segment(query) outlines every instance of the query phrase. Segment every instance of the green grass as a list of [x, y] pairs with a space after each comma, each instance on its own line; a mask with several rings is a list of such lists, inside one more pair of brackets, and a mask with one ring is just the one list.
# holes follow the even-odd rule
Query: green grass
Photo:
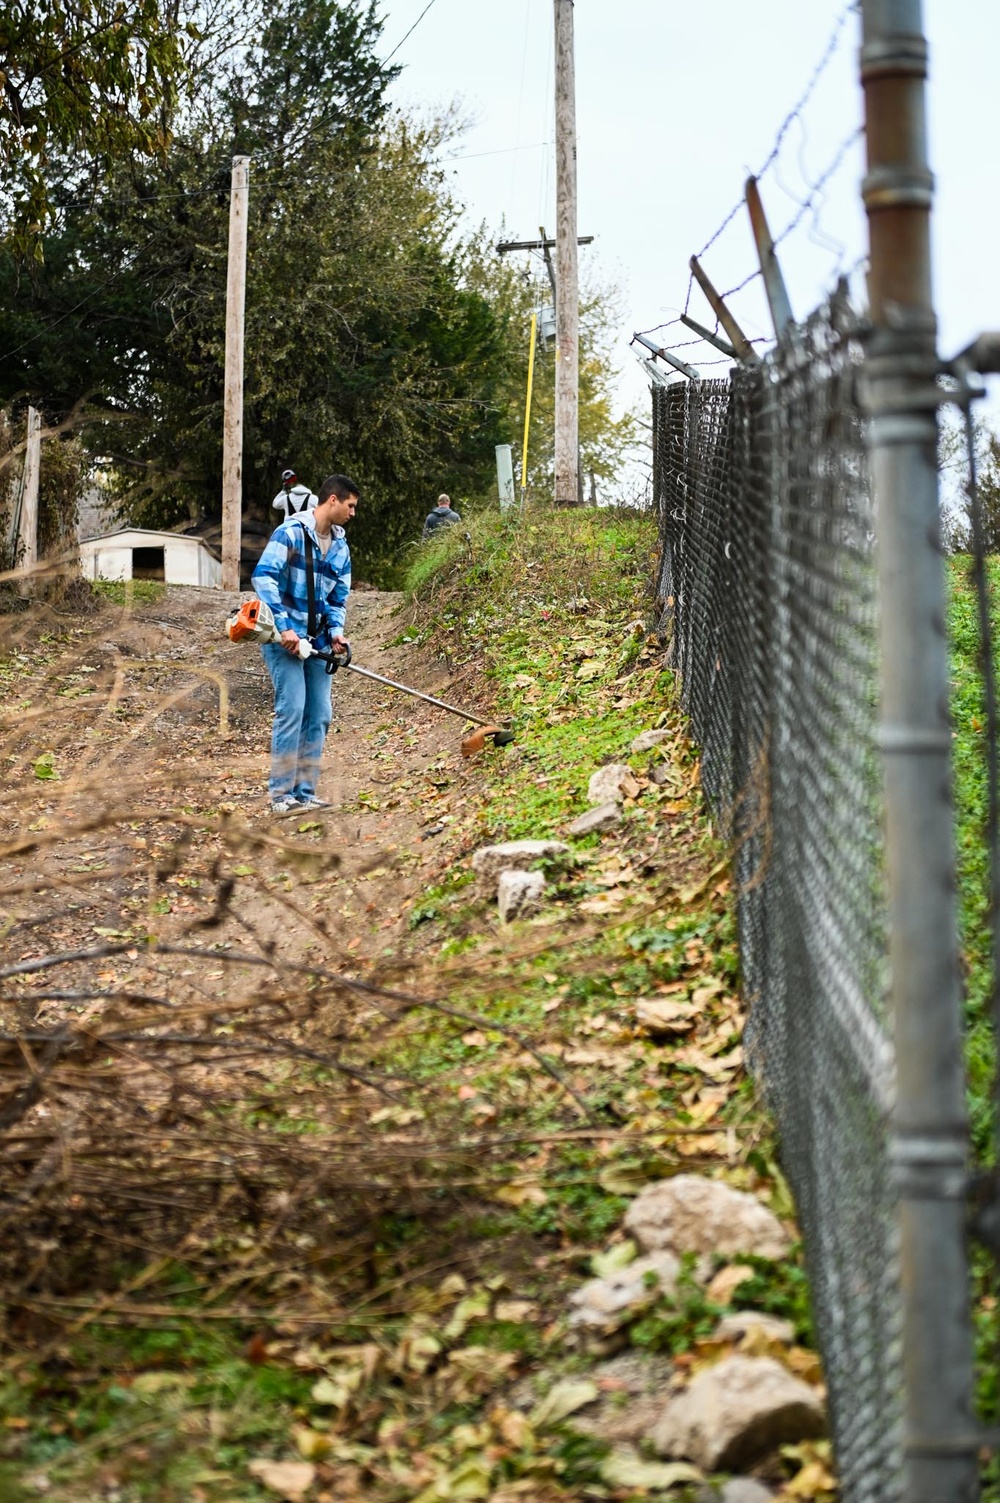
[[[965, 989], [968, 1094], [974, 1156], [981, 1167], [993, 1162], [994, 1107], [992, 1094], [997, 1060], [996, 1042], [990, 1009], [992, 963], [989, 915], [988, 789], [985, 716], [976, 597], [969, 558], [959, 557], [949, 561], [949, 634], [951, 646], [953, 748], [961, 960]], [[984, 1421], [995, 1426], [1000, 1416], [1000, 1369], [997, 1357], [1000, 1326], [997, 1316], [998, 1284], [994, 1259], [981, 1248], [974, 1247], [974, 1327], [976, 1336], [979, 1410]], [[987, 565], [995, 654], [1000, 648], [1000, 559], [990, 558]], [[986, 1470], [984, 1498], [1000, 1499], [1000, 1463], [995, 1457]]]
[[163, 582], [152, 580], [130, 580], [116, 581], [97, 579], [91, 586], [95, 593], [113, 604], [120, 606], [130, 606], [157, 602], [165, 596], [166, 586]]

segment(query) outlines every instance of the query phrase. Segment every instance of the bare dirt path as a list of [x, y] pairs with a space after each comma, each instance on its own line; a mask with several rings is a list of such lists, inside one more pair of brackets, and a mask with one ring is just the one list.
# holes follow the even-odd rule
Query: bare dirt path
[[[0, 799], [0, 886], [6, 895], [1, 933], [4, 965], [141, 936], [340, 965], [383, 958], [405, 933], [407, 910], [457, 857], [454, 824], [483, 768], [460, 755], [460, 720], [344, 671], [334, 679], [335, 725], [328, 740], [320, 791], [333, 807], [316, 816], [278, 821], [270, 817], [266, 788], [272, 697], [258, 648], [228, 643], [222, 623], [240, 597], [172, 587], [162, 598], [129, 611], [110, 608], [71, 624], [22, 617], [9, 624], [1, 749], [6, 771]], [[405, 626], [403, 596], [361, 590], [351, 598], [348, 627], [357, 662], [433, 693], [467, 697], [474, 685], [454, 683], [428, 652], [394, 642]], [[104, 965], [104, 986], [129, 971], [116, 956]], [[48, 991], [66, 977], [66, 967], [44, 972]]]

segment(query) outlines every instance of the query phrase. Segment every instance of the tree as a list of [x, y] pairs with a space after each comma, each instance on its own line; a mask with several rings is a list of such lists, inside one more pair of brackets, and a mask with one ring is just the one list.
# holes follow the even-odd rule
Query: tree
[[[124, 518], [154, 526], [176, 526], [219, 516], [230, 162], [234, 151], [251, 154], [245, 360], [244, 515], [266, 525], [281, 470], [289, 465], [315, 484], [334, 469], [352, 474], [362, 487], [363, 503], [351, 533], [361, 568], [370, 578], [418, 532], [429, 504], [442, 489], [466, 499], [490, 492], [496, 442], [520, 437], [531, 292], [481, 234], [464, 241], [439, 159], [462, 124], [453, 113], [421, 121], [387, 113], [384, 92], [391, 75], [376, 59], [379, 23], [373, 6], [314, 0], [227, 0], [200, 0], [198, 36], [189, 44], [190, 84], [176, 107], [174, 135], [163, 162], [130, 160], [82, 193], [74, 158], [51, 168], [54, 220], [43, 263], [27, 270], [0, 256], [0, 402], [31, 400], [54, 422], [72, 410], [85, 424], [88, 447], [106, 463]], [[611, 417], [610, 366], [601, 342], [611, 316], [606, 296], [585, 309], [581, 421], [585, 468], [600, 479], [613, 475], [631, 423]], [[533, 443], [538, 475], [551, 465], [551, 362], [541, 355]]]
[[59, 153], [74, 153], [96, 170], [134, 152], [149, 156], [165, 151], [169, 140], [171, 115], [183, 60], [176, 0], [16, 0], [5, 8], [0, 24], [0, 168], [4, 180], [8, 236], [19, 254], [39, 254], [39, 234], [50, 214], [50, 164]]
[[[583, 288], [580, 309], [579, 443], [585, 500], [622, 501], [630, 489], [626, 473], [640, 446], [639, 417], [632, 409], [615, 416], [615, 369], [611, 345], [621, 322], [619, 290], [594, 278]], [[504, 367], [498, 388], [504, 433], [520, 456], [526, 393], [531, 311], [551, 298], [548, 283], [540, 284], [511, 258], [497, 256], [492, 239], [482, 226], [467, 248], [463, 270], [470, 286], [477, 288], [503, 319]], [[528, 498], [541, 503], [551, 497], [554, 475], [554, 431], [555, 371], [554, 352], [537, 339], [529, 437]]]
[[[969, 467], [967, 443], [964, 428], [953, 421], [942, 425], [939, 464], [944, 480], [944, 516], [943, 533], [947, 551], [955, 553], [970, 553], [974, 551], [971, 498], [968, 492]], [[978, 500], [984, 553], [1000, 554], [1000, 437], [981, 421], [974, 424]]]

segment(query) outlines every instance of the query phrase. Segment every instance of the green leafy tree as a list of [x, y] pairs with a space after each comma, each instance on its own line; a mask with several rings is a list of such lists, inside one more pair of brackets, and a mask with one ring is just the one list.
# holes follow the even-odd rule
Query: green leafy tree
[[[629, 498], [635, 485], [630, 469], [642, 445], [639, 415], [633, 408], [616, 414], [616, 369], [611, 348], [622, 319], [618, 289], [595, 280], [583, 289], [580, 308], [579, 432], [581, 471], [585, 502], [619, 502]], [[511, 258], [496, 256], [491, 238], [482, 227], [467, 249], [465, 271], [470, 284], [478, 288], [502, 318], [506, 357], [498, 388], [505, 437], [515, 448], [515, 469], [520, 469], [527, 381], [531, 312], [552, 299], [548, 283], [541, 283]], [[536, 505], [551, 500], [554, 473], [555, 354], [537, 335], [529, 432], [527, 499]]]
[[3, 176], [8, 237], [20, 254], [39, 252], [38, 234], [50, 213], [51, 163], [57, 155], [72, 153], [96, 169], [134, 152], [150, 156], [164, 151], [169, 141], [169, 124], [183, 62], [176, 0], [13, 0], [0, 15], [0, 170]]
[[[376, 59], [379, 24], [374, 7], [325, 0], [254, 0], [236, 12], [230, 0], [203, 0], [190, 50], [190, 86], [177, 107], [174, 137], [163, 163], [128, 161], [84, 194], [71, 159], [50, 183], [56, 217], [43, 264], [27, 269], [0, 255], [0, 402], [34, 401], [50, 421], [83, 423], [88, 448], [103, 460], [124, 518], [154, 526], [184, 525], [219, 516], [230, 163], [235, 151], [251, 155], [244, 403], [244, 515], [264, 531], [275, 519], [269, 503], [288, 465], [315, 484], [334, 469], [356, 476], [364, 499], [351, 535], [362, 571], [374, 576], [413, 538], [438, 491], [469, 499], [490, 493], [495, 443], [521, 438], [531, 291], [513, 264], [498, 257], [483, 233], [464, 241], [439, 159], [462, 124], [453, 114], [422, 121], [387, 114], [383, 91], [392, 75]], [[584, 466], [606, 496], [629, 440], [630, 419], [611, 415], [612, 367], [603, 344], [614, 313], [607, 296], [587, 301], [584, 314], [581, 421]], [[535, 494], [544, 495], [551, 471], [552, 358], [540, 351], [531, 453]]]

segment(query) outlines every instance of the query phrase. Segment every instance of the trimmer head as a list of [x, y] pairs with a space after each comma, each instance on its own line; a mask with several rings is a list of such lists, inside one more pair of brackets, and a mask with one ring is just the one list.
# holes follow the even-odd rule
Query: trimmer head
[[495, 746], [505, 746], [515, 741], [515, 734], [512, 729], [503, 727], [485, 726], [478, 729], [462, 740], [461, 749], [463, 756], [469, 757], [478, 753], [484, 749], [486, 738], [492, 739]]

